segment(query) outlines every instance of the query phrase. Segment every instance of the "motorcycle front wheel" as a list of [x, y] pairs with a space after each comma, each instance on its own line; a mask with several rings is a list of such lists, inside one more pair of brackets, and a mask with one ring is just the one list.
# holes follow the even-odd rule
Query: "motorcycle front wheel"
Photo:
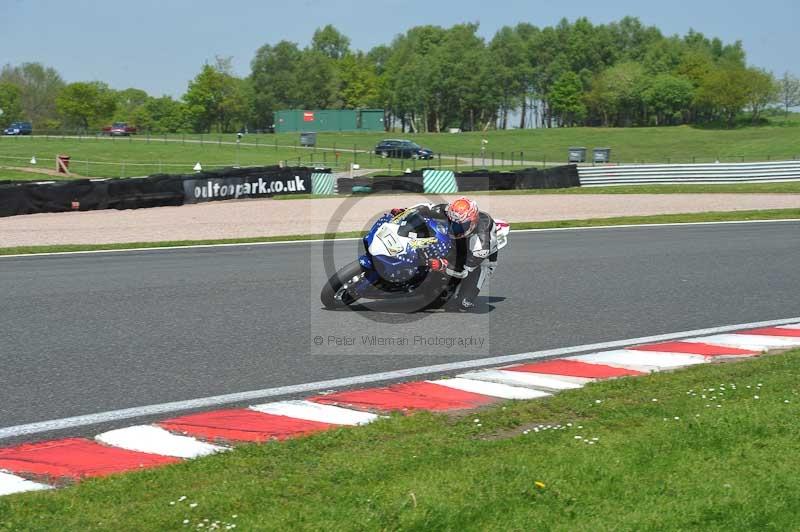
[[354, 261], [341, 269], [331, 277], [322, 289], [320, 298], [323, 306], [330, 309], [343, 308], [355, 302], [358, 298], [353, 296], [349, 291], [349, 287], [361, 278], [364, 273], [359, 262]]

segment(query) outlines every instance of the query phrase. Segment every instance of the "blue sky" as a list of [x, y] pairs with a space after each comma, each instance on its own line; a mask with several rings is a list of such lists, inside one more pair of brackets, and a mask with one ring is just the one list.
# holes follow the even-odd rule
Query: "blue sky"
[[800, 0], [762, 0], [758, 2], [739, 0], [606, 1], [590, 0], [552, 1], [496, 0], [421, 1], [417, 0], [226, 0], [136, 0], [125, 2], [109, 0], [0, 0], [0, 64], [39, 61], [56, 68], [68, 81], [103, 80], [115, 88], [140, 87], [154, 95], [167, 94], [179, 97], [205, 61], [212, 61], [215, 55], [232, 56], [237, 74], [246, 75], [255, 50], [261, 45], [287, 39], [306, 45], [317, 27], [330, 23], [351, 38], [353, 48], [366, 50], [377, 44], [386, 43], [410, 27], [423, 24], [451, 25], [462, 22], [480, 22], [482, 36], [489, 38], [499, 27], [525, 21], [540, 26], [553, 25], [563, 16], [571, 20], [584, 15], [595, 23], [609, 22], [630, 15], [639, 17], [645, 24], [658, 26], [665, 34], [682, 34], [692, 28], [728, 42], [742, 39], [750, 63], [771, 70], [778, 76], [787, 70], [800, 76], [800, 35], [797, 30], [800, 13]]

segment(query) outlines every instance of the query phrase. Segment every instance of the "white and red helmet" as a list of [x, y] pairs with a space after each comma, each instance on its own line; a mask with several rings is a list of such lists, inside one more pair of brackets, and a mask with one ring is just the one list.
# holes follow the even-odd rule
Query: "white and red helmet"
[[474, 232], [477, 226], [479, 217], [479, 209], [475, 201], [465, 197], [460, 197], [451, 202], [446, 206], [445, 211], [450, 222], [450, 229], [451, 235], [455, 238], [463, 238], [468, 236]]

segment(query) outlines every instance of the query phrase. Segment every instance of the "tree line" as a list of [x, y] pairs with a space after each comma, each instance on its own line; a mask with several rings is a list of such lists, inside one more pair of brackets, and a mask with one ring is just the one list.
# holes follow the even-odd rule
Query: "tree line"
[[125, 121], [152, 132], [228, 132], [244, 130], [268, 130], [274, 123], [275, 110], [286, 109], [384, 108], [388, 130], [437, 132], [453, 126], [468, 131], [517, 127], [640, 126], [717, 123], [732, 127], [744, 112], [751, 121], [758, 122], [766, 108], [779, 107], [786, 112], [800, 104], [800, 80], [786, 72], [779, 80], [763, 69], [748, 65], [741, 42], [726, 43], [693, 30], [682, 36], [666, 36], [656, 27], [643, 25], [637, 18], [627, 17], [617, 22], [595, 25], [585, 17], [542, 28], [526, 23], [500, 28], [488, 42], [478, 34], [478, 24], [460, 24], [447, 28], [429, 25], [415, 27], [366, 52], [351, 49], [349, 38], [330, 25], [318, 29], [305, 48], [286, 40], [260, 47], [252, 60], [248, 77], [235, 76], [230, 59], [218, 57], [213, 64], [204, 64], [181, 98], [151, 96], [141, 89], [114, 90], [101, 81], [65, 83], [57, 71], [38, 63], [4, 66], [0, 72], [0, 124], [19, 119], [31, 120], [38, 129], [96, 129], [110, 121]]

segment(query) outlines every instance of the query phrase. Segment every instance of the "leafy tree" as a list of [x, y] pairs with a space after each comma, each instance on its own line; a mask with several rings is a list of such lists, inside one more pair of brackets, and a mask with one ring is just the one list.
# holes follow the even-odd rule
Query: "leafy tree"
[[661, 32], [656, 27], [645, 27], [638, 18], [627, 16], [617, 22], [613, 22], [607, 26], [617, 50], [617, 58], [623, 61], [642, 61], [651, 45], [662, 38]]
[[222, 74], [218, 72], [211, 66], [206, 63], [198, 75], [190, 82], [186, 93], [183, 98], [187, 105], [195, 130], [201, 132], [210, 132], [218, 116], [218, 111], [221, 104], [224, 81]]
[[701, 33], [693, 30], [690, 30], [683, 40], [691, 49], [709, 54], [715, 63], [723, 63], [743, 67], [745, 66], [745, 53], [740, 40], [732, 44], [724, 45], [720, 39], [716, 38], [710, 40]]
[[551, 126], [552, 119], [549, 108], [549, 96], [556, 79], [568, 69], [566, 54], [563, 50], [562, 40], [554, 28], [546, 27], [538, 31], [528, 32], [526, 43], [528, 64], [532, 67], [530, 91], [533, 97], [531, 104], [533, 108], [536, 119], [541, 126]]
[[454, 108], [450, 113], [460, 113], [460, 123], [454, 121], [452, 125], [459, 125], [462, 129], [473, 131], [477, 129], [485, 130], [493, 123], [497, 108], [505, 95], [495, 80], [495, 66], [491, 54], [482, 44], [474, 41], [471, 47], [466, 48], [459, 67], [463, 73], [459, 81], [459, 90], [452, 104]]
[[777, 83], [778, 100], [782, 107], [784, 107], [786, 115], [788, 116], [790, 108], [800, 106], [800, 80], [786, 72]]
[[717, 61], [732, 65], [745, 66], [746, 62], [746, 55], [740, 40], [735, 41], [735, 43], [731, 45], [723, 45], [719, 38], [712, 39], [712, 53]]
[[778, 95], [774, 78], [771, 73], [755, 68], [749, 68], [746, 70], [747, 88], [747, 105], [751, 112], [752, 123], [756, 123], [760, 117], [761, 113], [769, 104], [774, 103], [777, 99]]
[[673, 73], [690, 81], [695, 88], [700, 86], [707, 76], [715, 67], [713, 60], [710, 54], [702, 50], [691, 49], [684, 53], [680, 61], [673, 71]]
[[564, 68], [582, 76], [582, 82], [588, 82], [593, 74], [617, 62], [622, 54], [614, 40], [613, 32], [604, 26], [594, 26], [586, 17], [580, 17], [572, 25], [563, 19], [556, 27], [562, 54], [559, 60]]
[[349, 52], [350, 39], [341, 33], [333, 26], [329, 24], [322, 28], [318, 28], [313, 35], [311, 45], [311, 49], [321, 53], [331, 59], [338, 60], [346, 56]]
[[651, 75], [665, 74], [674, 73], [682, 63], [687, 52], [688, 48], [679, 37], [675, 36], [665, 39], [657, 40], [648, 47], [642, 60], [642, 64], [647, 72]]
[[274, 122], [274, 112], [279, 109], [296, 108], [301, 106], [301, 73], [300, 69], [301, 52], [295, 43], [282, 41], [273, 46], [265, 45], [258, 49], [254, 58], [251, 63], [252, 72], [250, 76], [250, 82], [255, 96], [252, 103], [255, 125], [259, 128], [265, 128], [271, 126]]
[[748, 84], [748, 71], [743, 68], [727, 68], [717, 67], [706, 75], [697, 90], [695, 98], [697, 102], [708, 105], [725, 120], [728, 127], [732, 127], [738, 114], [748, 102], [750, 91]]
[[532, 68], [529, 92], [533, 94], [531, 105], [541, 125], [551, 126], [553, 116], [550, 95], [554, 85], [566, 72], [570, 71], [578, 75], [584, 88], [590, 86], [594, 77], [601, 71], [615, 63], [624, 54], [619, 45], [623, 40], [612, 26], [594, 26], [587, 18], [579, 18], [573, 24], [564, 19], [555, 26], [539, 29], [523, 26], [518, 26], [521, 35], [526, 44], [528, 63]]
[[144, 105], [144, 110], [150, 118], [150, 129], [155, 132], [163, 132], [173, 133], [192, 130], [191, 118], [185, 103], [175, 100], [169, 96], [164, 96], [159, 98], [150, 98]]
[[560, 122], [566, 125], [571, 126], [585, 118], [587, 111], [586, 107], [583, 101], [583, 90], [581, 81], [578, 75], [573, 72], [565, 72], [556, 82], [553, 87], [550, 97], [551, 108], [554, 115], [559, 118]]
[[116, 108], [117, 103], [115, 94], [104, 82], [78, 82], [69, 84], [61, 91], [56, 99], [57, 110], [64, 119], [65, 124], [78, 127], [83, 130], [98, 129], [111, 119]]
[[522, 70], [520, 75], [521, 83], [519, 99], [521, 104], [519, 129], [524, 129], [527, 124], [528, 112], [530, 108], [534, 106], [535, 88], [536, 66], [534, 55], [534, 44], [539, 37], [541, 30], [537, 27], [527, 23], [519, 23], [514, 30], [522, 41], [524, 56], [524, 62], [521, 66]]
[[480, 98], [490, 92], [487, 83], [493, 83], [493, 79], [486, 79], [483, 64], [487, 52], [483, 39], [477, 35], [478, 24], [458, 24], [447, 30], [426, 66], [426, 75], [425, 80], [430, 89], [430, 105], [429, 130], [440, 131], [447, 127], [464, 127], [468, 119], [468, 106], [481, 105]]
[[367, 54], [366, 58], [373, 68], [376, 74], [380, 76], [385, 72], [386, 65], [392, 53], [392, 47], [385, 45], [378, 45], [370, 50]]
[[[350, 40], [331, 25], [317, 29], [307, 49], [286, 41], [261, 47], [251, 63], [252, 71], [244, 91], [249, 115], [257, 128], [272, 125], [274, 110], [283, 108], [383, 106], [387, 127], [416, 131], [438, 131], [448, 126], [476, 129], [507, 126], [511, 116], [518, 112], [520, 128], [533, 122], [540, 126], [581, 123], [623, 126], [650, 123], [665, 124], [729, 119], [734, 107], [713, 97], [707, 87], [720, 70], [747, 69], [741, 42], [727, 43], [691, 30], [686, 35], [665, 37], [658, 28], [644, 25], [639, 19], [628, 17], [608, 24], [593, 24], [587, 19], [563, 20], [554, 26], [541, 28], [525, 23], [499, 29], [487, 44], [477, 33], [478, 24], [459, 24], [451, 27], [417, 26], [365, 54], [350, 51]], [[746, 105], [753, 110], [755, 119], [762, 112], [767, 92], [752, 72]]]
[[65, 84], [58, 72], [52, 68], [46, 67], [40, 63], [23, 63], [17, 66], [5, 65], [0, 72], [0, 82], [6, 82], [16, 85], [21, 91], [21, 117], [36, 124], [42, 125], [54, 123], [58, 117], [56, 98], [59, 92], [64, 88]]
[[642, 95], [646, 78], [646, 74], [643, 67], [637, 62], [623, 62], [605, 70], [594, 79], [592, 93], [587, 100], [602, 117], [604, 125], [626, 126], [636, 122], [641, 119], [643, 106]]
[[445, 38], [446, 30], [435, 26], [419, 26], [411, 29], [405, 34], [397, 37], [392, 44], [393, 53], [387, 62], [386, 75], [386, 86], [391, 96], [389, 101], [392, 114], [400, 118], [402, 129], [408, 128], [412, 131], [434, 131], [441, 92], [437, 86], [438, 74], [442, 69], [441, 58], [438, 54], [438, 50]]
[[367, 57], [360, 53], [347, 55], [338, 62], [338, 77], [340, 81], [339, 91], [344, 108], [359, 108], [374, 107], [379, 105], [379, 90], [378, 75]]
[[390, 60], [393, 51], [391, 47], [387, 45], [380, 45], [371, 49], [367, 54], [365, 60], [368, 64], [370, 69], [376, 74], [375, 83], [376, 96], [373, 105], [384, 108], [384, 124], [387, 130], [393, 128], [395, 118], [391, 111], [391, 101], [392, 95], [389, 86], [389, 81], [390, 77], [387, 71], [387, 66]]
[[300, 93], [299, 100], [303, 107], [313, 109], [338, 108], [342, 106], [338, 91], [339, 80], [337, 70], [334, 61], [321, 52], [311, 49], [302, 51], [298, 65], [298, 71], [303, 74], [297, 79], [301, 80], [298, 89]]
[[643, 99], [650, 112], [655, 113], [656, 125], [664, 125], [680, 123], [689, 111], [693, 98], [694, 88], [690, 80], [663, 73], [655, 77], [643, 93]]
[[599, 123], [602, 127], [610, 127], [617, 104], [608, 76], [598, 75], [592, 80], [591, 89], [585, 96], [585, 100], [593, 115], [600, 119], [594, 121]]
[[222, 132], [229, 132], [239, 128], [244, 124], [248, 112], [247, 99], [247, 91], [244, 81], [231, 75], [230, 60], [218, 58], [215, 66], [205, 64], [199, 74], [189, 83], [189, 87], [184, 97], [192, 121], [197, 131], [209, 132], [213, 129]]
[[22, 97], [22, 91], [18, 86], [7, 82], [0, 82], [0, 110], [2, 110], [2, 115], [0, 115], [0, 127], [6, 128], [11, 122], [21, 119], [22, 107], [21, 101]]
[[500, 96], [501, 128], [506, 129], [508, 125], [508, 116], [510, 111], [517, 107], [521, 103], [520, 98], [526, 80], [529, 76], [523, 40], [511, 27], [506, 26], [499, 30], [489, 44], [489, 52], [492, 58], [494, 82], [498, 85]]
[[427, 119], [425, 113], [427, 97], [425, 84], [420, 74], [423, 70], [425, 59], [418, 55], [414, 54], [406, 61], [399, 61], [396, 56], [392, 57], [391, 66], [386, 73], [384, 86], [388, 96], [387, 100], [392, 114], [400, 120], [400, 127], [404, 132], [407, 128], [413, 132], [427, 129]]
[[129, 88], [115, 93], [117, 103], [115, 112], [113, 117], [114, 121], [121, 121], [128, 122], [142, 128], [148, 128], [150, 120], [144, 108], [145, 104], [149, 101], [150, 97], [146, 92], [140, 89], [133, 88]]

